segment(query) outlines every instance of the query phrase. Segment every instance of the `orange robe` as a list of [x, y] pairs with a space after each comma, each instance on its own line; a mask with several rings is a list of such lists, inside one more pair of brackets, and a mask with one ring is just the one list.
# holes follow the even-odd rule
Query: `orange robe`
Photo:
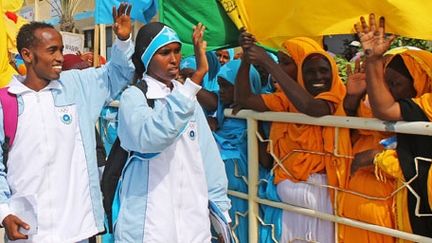
[[[348, 193], [344, 193], [341, 208], [341, 216], [357, 220], [390, 228], [394, 228], [395, 222], [394, 223], [393, 201], [392, 197], [386, 200], [373, 200]], [[360, 168], [349, 180], [347, 189], [370, 196], [380, 198], [385, 198], [391, 195], [395, 188], [395, 181], [389, 178], [386, 182], [379, 181], [375, 176], [373, 168]], [[395, 242], [393, 237], [388, 236], [350, 226], [340, 225], [339, 230], [339, 242], [354, 243], [365, 243], [369, 242], [384, 243], [391, 243]], [[393, 134], [367, 130], [356, 130], [356, 138], [353, 143], [353, 154], [372, 149], [384, 149], [379, 143], [379, 141]], [[371, 109], [362, 101], [358, 110], [357, 116], [362, 117], [369, 118], [373, 117]]]

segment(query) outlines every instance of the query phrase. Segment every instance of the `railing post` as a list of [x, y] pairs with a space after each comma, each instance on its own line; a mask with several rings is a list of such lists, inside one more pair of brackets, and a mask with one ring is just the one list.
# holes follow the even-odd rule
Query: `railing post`
[[258, 172], [259, 168], [258, 149], [258, 142], [256, 134], [258, 126], [258, 121], [252, 118], [247, 118], [247, 123], [248, 153], [248, 198], [249, 196], [248, 202], [249, 240], [250, 243], [258, 243], [258, 222], [257, 218], [259, 213], [257, 200], [258, 186]]

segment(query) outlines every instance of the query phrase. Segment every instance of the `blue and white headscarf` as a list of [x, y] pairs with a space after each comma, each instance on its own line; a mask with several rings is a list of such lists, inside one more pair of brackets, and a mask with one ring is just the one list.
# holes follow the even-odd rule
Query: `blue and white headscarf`
[[195, 56], [188, 56], [190, 57], [183, 58], [180, 64], [180, 69], [183, 69], [187, 68], [195, 70], [197, 69], [197, 66]]
[[176, 32], [172, 29], [166, 26], [164, 26], [161, 30], [152, 40], [144, 52], [141, 57], [141, 59], [145, 67], [145, 72], [147, 72], [149, 63], [156, 52], [162, 47], [171, 43], [172, 43], [176, 42], [181, 44], [181, 42]]
[[[236, 59], [238, 60], [233, 60], [228, 62], [220, 68], [219, 72], [216, 76], [223, 78], [227, 81], [233, 85], [235, 84], [238, 71], [240, 67], [241, 61], [242, 60]], [[261, 85], [260, 77], [258, 72], [252, 65], [250, 68], [250, 81], [251, 89], [253, 93], [258, 94], [260, 93], [262, 88]]]
[[235, 53], [234, 48], [231, 48], [227, 49], [229, 55], [229, 59], [230, 61], [234, 60]]
[[[202, 86], [205, 90], [216, 93], [219, 91], [219, 86], [217, 82], [217, 77], [216, 77], [219, 71], [221, 66], [214, 52], [210, 51], [206, 52], [207, 62], [208, 60], [209, 69], [207, 73], [204, 77], [203, 79]], [[189, 57], [182, 59], [180, 66], [181, 69], [188, 68], [195, 70], [197, 69], [197, 66], [195, 56], [189, 56]]]

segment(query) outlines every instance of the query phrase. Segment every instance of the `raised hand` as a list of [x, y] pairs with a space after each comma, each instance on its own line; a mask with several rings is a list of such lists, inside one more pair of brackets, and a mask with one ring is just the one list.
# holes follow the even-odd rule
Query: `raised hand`
[[194, 51], [197, 64], [197, 72], [200, 72], [204, 74], [207, 73], [209, 69], [208, 62], [206, 55], [207, 42], [204, 39], [205, 26], [201, 23], [198, 23], [198, 25], [193, 27], [193, 33], [192, 38], [194, 47]]
[[261, 47], [256, 45], [256, 41], [255, 37], [251, 33], [247, 32], [245, 28], [241, 28], [240, 30], [239, 43], [243, 50], [243, 54], [242, 59], [248, 63], [252, 64], [261, 65], [265, 62], [272, 58], [266, 53], [265, 49]]
[[132, 29], [130, 14], [132, 7], [133, 6], [127, 3], [121, 3], [117, 10], [116, 7], [113, 7], [112, 12], [112, 14], [114, 22], [113, 28], [114, 32], [119, 39], [123, 41], [127, 40], [130, 36]]
[[360, 19], [361, 24], [355, 24], [354, 27], [356, 32], [360, 39], [365, 55], [367, 59], [381, 58], [385, 52], [389, 49], [390, 45], [395, 38], [395, 36], [393, 35], [386, 37], [385, 30], [385, 21], [384, 17], [380, 17], [379, 21], [379, 25], [377, 28], [375, 16], [373, 13], [369, 15], [369, 26], [366, 22], [363, 16]]
[[243, 50], [244, 51], [245, 51], [256, 43], [256, 40], [254, 36], [248, 32], [247, 32], [245, 28], [241, 28], [240, 30], [239, 43]]
[[350, 95], [359, 95], [363, 96], [366, 92], [366, 77], [364, 67], [364, 63], [360, 64], [360, 59], [355, 60], [354, 72], [352, 69], [350, 64], [347, 64], [347, 85], [346, 83], [347, 90], [347, 94]]
[[244, 52], [243, 56], [243, 60], [244, 60], [251, 64], [258, 65], [265, 67], [267, 65], [263, 65], [265, 64], [273, 61], [269, 55], [267, 53], [264, 48], [261, 47], [256, 45], [252, 45]]

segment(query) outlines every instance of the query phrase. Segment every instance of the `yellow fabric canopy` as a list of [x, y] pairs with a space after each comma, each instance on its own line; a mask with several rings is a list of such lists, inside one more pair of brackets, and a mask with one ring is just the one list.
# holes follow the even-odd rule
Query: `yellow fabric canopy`
[[21, 8], [23, 4], [24, 0], [1, 0], [2, 9], [5, 11], [16, 12], [18, 12]]
[[5, 16], [5, 11], [15, 12], [19, 10], [23, 4], [23, 0], [0, 0], [0, 38], [0, 87], [3, 87], [9, 83], [11, 79], [12, 75], [17, 73], [13, 67], [9, 63], [10, 60], [9, 55], [9, 51], [16, 51], [16, 45], [15, 40], [18, 29], [26, 22], [21, 18], [19, 17], [16, 24]]
[[423, 39], [432, 40], [432, 18], [430, 18], [430, 12], [432, 8], [432, 1], [416, 0], [379, 0], [381, 1], [371, 0], [358, 1], [350, 0], [343, 1], [327, 0], [265, 0], [267, 1], [259, 0], [254, 1], [248, 0], [219, 0], [232, 20], [239, 28], [243, 26], [250, 32], [255, 35], [258, 41], [263, 45], [279, 49], [283, 41], [290, 38], [299, 36], [314, 37], [325, 35], [353, 33], [353, 24], [359, 21], [359, 17], [362, 16], [368, 17], [369, 13], [374, 13], [378, 16], [385, 16], [386, 20], [386, 28], [387, 32], [409, 37]]

